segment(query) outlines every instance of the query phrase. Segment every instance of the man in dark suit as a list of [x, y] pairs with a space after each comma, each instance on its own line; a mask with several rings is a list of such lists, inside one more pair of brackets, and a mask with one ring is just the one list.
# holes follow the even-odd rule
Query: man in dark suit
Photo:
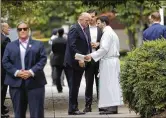
[[162, 38], [162, 37], [166, 39], [166, 26], [160, 25], [161, 17], [159, 13], [160, 12], [153, 12], [151, 15], [151, 21], [153, 24], [143, 32], [143, 40], [145, 41], [150, 40], [148, 41], [155, 40]]
[[17, 28], [19, 39], [8, 44], [6, 47], [2, 61], [5, 69], [7, 73], [6, 72], [5, 84], [9, 86], [9, 90], [14, 109], [14, 114], [16, 118], [25, 118], [26, 116], [27, 105], [29, 105], [30, 117], [33, 118], [44, 118], [44, 108], [45, 88], [46, 80], [45, 75], [43, 69], [46, 63], [47, 59], [47, 58], [44, 46], [41, 42], [33, 40], [32, 39], [29, 35], [29, 27], [27, 23], [23, 22], [22, 22], [17, 25]]
[[64, 58], [66, 47], [67, 38], [66, 40], [63, 36], [64, 32], [64, 30], [65, 29], [61, 28], [59, 29], [58, 30], [58, 38], [54, 39], [52, 44], [53, 60], [54, 61], [53, 70], [55, 70], [55, 79], [58, 92], [61, 93], [63, 88], [62, 89], [61, 80], [61, 76], [63, 69], [64, 71], [63, 61], [64, 63]]
[[1, 117], [4, 118], [2, 117], [6, 117], [9, 115], [5, 115], [10, 111], [8, 109], [4, 104], [6, 96], [7, 89], [7, 85], [4, 84], [4, 83], [6, 72], [2, 64], [2, 58], [4, 54], [4, 49], [5, 51], [6, 46], [10, 41], [11, 43], [10, 39], [5, 35], [9, 35], [9, 25], [6, 23], [2, 23], [1, 26], [2, 26], [1, 29], [2, 27], [1, 38]]
[[[97, 94], [97, 99], [98, 97], [98, 90], [99, 78], [96, 76], [98, 76], [99, 62], [95, 62], [93, 59], [92, 61], [87, 63], [87, 65], [85, 69], [86, 88], [85, 93], [85, 100], [86, 104], [85, 105], [85, 109], [82, 111], [87, 112], [91, 112], [92, 109], [91, 108], [93, 97], [93, 88], [94, 78], [95, 78]], [[102, 35], [102, 32], [100, 28], [98, 26], [97, 28], [96, 21], [97, 12], [94, 10], [90, 10], [87, 12], [91, 15], [91, 19], [89, 23], [89, 27], [86, 28], [86, 31], [89, 38], [91, 42], [92, 52], [96, 51], [99, 47], [99, 43]]]
[[68, 114], [71, 115], [75, 115], [84, 114], [84, 112], [79, 111], [78, 106], [78, 101], [77, 101], [79, 90], [80, 84], [85, 67], [85, 62], [83, 61], [79, 61], [75, 60], [75, 54], [77, 53], [85, 55], [86, 54], [90, 53], [91, 51], [90, 40], [89, 42], [88, 37], [86, 34], [84, 30], [88, 25], [91, 15], [85, 12], [83, 14], [82, 12], [78, 19], [78, 23], [74, 24], [70, 29], [68, 35], [67, 45], [65, 54], [64, 65], [66, 67], [65, 70], [67, 71], [66, 75], [69, 81], [69, 107]]

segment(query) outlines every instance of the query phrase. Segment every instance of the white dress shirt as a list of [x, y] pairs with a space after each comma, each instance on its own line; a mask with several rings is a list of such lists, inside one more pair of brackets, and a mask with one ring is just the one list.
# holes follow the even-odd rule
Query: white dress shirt
[[[90, 33], [91, 41], [92, 42], [96, 43], [97, 41], [97, 26], [89, 26]], [[92, 48], [92, 52], [96, 51], [95, 48]]]
[[[19, 40], [20, 54], [21, 62], [22, 70], [25, 70], [25, 57], [27, 46], [28, 46], [29, 38], [27, 40], [23, 41], [20, 39]], [[33, 77], [34, 75], [34, 73], [31, 69], [29, 70]], [[17, 75], [20, 70], [17, 70], [14, 75], [17, 76]]]

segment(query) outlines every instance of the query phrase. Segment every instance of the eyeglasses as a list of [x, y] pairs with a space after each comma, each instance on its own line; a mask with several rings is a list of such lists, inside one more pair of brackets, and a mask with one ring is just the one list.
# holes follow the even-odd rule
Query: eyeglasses
[[26, 28], [17, 28], [17, 29], [19, 32], [23, 30], [26, 31], [28, 30], [27, 26]]

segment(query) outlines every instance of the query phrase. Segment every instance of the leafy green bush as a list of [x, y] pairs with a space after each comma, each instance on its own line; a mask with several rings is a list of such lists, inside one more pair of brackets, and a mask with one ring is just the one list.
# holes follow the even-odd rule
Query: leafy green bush
[[121, 66], [121, 83], [123, 94], [124, 102], [129, 105], [129, 108], [140, 114], [142, 118], [149, 118], [156, 114], [159, 114], [165, 110], [166, 110], [166, 40], [164, 39], [159, 39], [161, 40], [151, 41], [145, 42], [141, 47], [137, 48], [130, 52], [128, 54], [125, 58], [124, 62]]

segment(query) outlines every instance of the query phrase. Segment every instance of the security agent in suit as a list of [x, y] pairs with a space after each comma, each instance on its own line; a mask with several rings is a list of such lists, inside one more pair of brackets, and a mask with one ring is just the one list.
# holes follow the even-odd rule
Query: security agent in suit
[[26, 116], [27, 105], [29, 105], [30, 117], [33, 118], [44, 118], [44, 108], [45, 88], [46, 80], [45, 75], [43, 69], [46, 63], [47, 59], [47, 58], [44, 46], [40, 41], [36, 41], [29, 37], [29, 27], [27, 23], [23, 22], [22, 22], [17, 25], [17, 28], [19, 39], [12, 42], [7, 45], [4, 53], [3, 60], [2, 58], [3, 65], [7, 73], [6, 72], [5, 84], [10, 86], [9, 87], [9, 91], [13, 105], [14, 112], [14, 116], [17, 118], [25, 118]]
[[63, 37], [64, 31], [64, 30], [65, 29], [62, 28], [58, 29], [58, 38], [54, 39], [52, 45], [53, 58], [54, 64], [53, 68], [54, 68], [56, 69], [52, 69], [56, 71], [55, 74], [56, 72], [55, 77], [55, 79], [58, 92], [61, 93], [63, 88], [62, 89], [61, 80], [61, 76], [63, 69], [64, 71], [64, 67], [63, 65], [65, 52], [66, 48], [66, 44], [67, 40]]
[[70, 29], [68, 35], [67, 45], [65, 55], [64, 64], [66, 72], [67, 72], [66, 75], [69, 80], [69, 105], [68, 114], [71, 115], [77, 115], [84, 114], [84, 112], [79, 111], [78, 106], [78, 101], [77, 101], [79, 90], [80, 85], [82, 77], [85, 67], [85, 62], [83, 61], [79, 61], [75, 60], [75, 54], [77, 53], [85, 55], [91, 52], [90, 41], [89, 42], [88, 37], [86, 34], [84, 30], [85, 27], [87, 27], [91, 16], [88, 13], [84, 12], [83, 14], [82, 12], [78, 19], [78, 23], [74, 24]]
[[[94, 78], [96, 83], [97, 98], [98, 100], [98, 90], [99, 78], [96, 76], [98, 76], [99, 62], [95, 62], [93, 59], [92, 61], [87, 63], [87, 65], [85, 69], [86, 88], [85, 93], [85, 109], [82, 111], [87, 112], [91, 112], [92, 109], [91, 108], [93, 97], [93, 88]], [[96, 19], [97, 13], [95, 10], [90, 10], [87, 12], [91, 15], [91, 19], [89, 23], [89, 27], [86, 28], [86, 32], [91, 42], [92, 51], [94, 52], [95, 51], [99, 48], [99, 44], [102, 34], [101, 28], [97, 27], [96, 23]]]
[[153, 24], [143, 32], [143, 40], [146, 41], [156, 40], [162, 38], [162, 37], [166, 39], [166, 26], [160, 25], [161, 17], [159, 13], [160, 12], [153, 12], [151, 15], [151, 21]]
[[8, 86], [4, 84], [5, 76], [6, 76], [6, 72], [2, 64], [2, 58], [4, 54], [4, 49], [5, 51], [6, 45], [10, 42], [12, 41], [5, 35], [9, 35], [9, 25], [6, 23], [1, 23], [2, 28], [1, 37], [1, 116], [2, 118], [5, 117], [9, 117], [9, 115], [5, 115], [10, 111], [8, 109], [4, 104], [6, 96], [7, 88]]

